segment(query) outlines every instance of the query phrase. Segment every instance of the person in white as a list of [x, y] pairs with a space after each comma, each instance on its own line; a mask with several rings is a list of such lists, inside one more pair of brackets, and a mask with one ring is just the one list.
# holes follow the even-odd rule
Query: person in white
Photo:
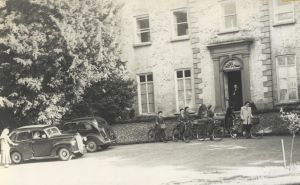
[[3, 164], [5, 168], [9, 167], [10, 162], [11, 164], [10, 151], [10, 145], [16, 145], [14, 146], [19, 145], [14, 143], [10, 140], [10, 139], [8, 135], [9, 133], [9, 129], [5, 128], [2, 132], [1, 137], [0, 135], [1, 151], [1, 164]]
[[247, 138], [251, 138], [251, 131], [252, 125], [251, 118], [253, 117], [252, 112], [250, 105], [250, 102], [248, 101], [247, 100], [242, 108], [241, 106], [241, 110], [240, 115], [241, 119], [243, 122], [242, 133], [246, 132], [245, 133], [245, 137]]

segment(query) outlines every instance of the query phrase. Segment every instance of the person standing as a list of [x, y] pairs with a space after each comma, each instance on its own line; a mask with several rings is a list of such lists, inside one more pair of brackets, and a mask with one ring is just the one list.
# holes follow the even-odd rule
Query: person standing
[[210, 105], [208, 105], [207, 108], [207, 118], [208, 120], [207, 125], [208, 123], [207, 128], [207, 130], [210, 140], [214, 140], [214, 134], [213, 136], [214, 126], [214, 113], [211, 108], [213, 107]]
[[225, 129], [229, 132], [232, 126], [233, 126], [233, 122], [235, 118], [234, 110], [233, 106], [230, 105], [227, 109], [226, 111], [225, 118]]
[[156, 119], [155, 124], [156, 122], [156, 130], [159, 141], [163, 141], [166, 142], [166, 135], [165, 131], [166, 127], [163, 116], [162, 115], [163, 112], [161, 111], [159, 111], [157, 116]]
[[231, 96], [231, 102], [230, 102], [236, 112], [237, 111], [240, 109], [242, 103], [241, 100], [241, 94], [240, 89], [237, 84], [234, 84], [233, 89]]
[[187, 115], [186, 117], [185, 109], [182, 109], [181, 107], [180, 112], [180, 113], [178, 117], [179, 123], [180, 140], [181, 138], [183, 141], [183, 135], [185, 131], [185, 125], [187, 124], [188, 120]]
[[248, 101], [247, 100], [242, 108], [241, 106], [241, 109], [240, 116], [243, 123], [242, 129], [242, 133], [246, 132], [245, 133], [245, 137], [247, 138], [251, 138], [251, 131], [252, 125], [251, 118], [253, 117], [252, 112], [250, 105], [250, 102]]
[[10, 139], [8, 135], [9, 134], [9, 130], [10, 129], [6, 128], [2, 131], [1, 137], [0, 135], [1, 151], [1, 162], [4, 166], [5, 168], [9, 167], [10, 162], [11, 164], [10, 151], [10, 145], [16, 145], [14, 146], [19, 145], [14, 143], [10, 140]]

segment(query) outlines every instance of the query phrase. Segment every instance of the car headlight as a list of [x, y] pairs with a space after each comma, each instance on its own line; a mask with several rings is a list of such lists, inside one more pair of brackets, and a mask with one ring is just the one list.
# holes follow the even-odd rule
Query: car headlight
[[75, 146], [76, 144], [76, 140], [72, 140], [71, 143], [72, 146]]

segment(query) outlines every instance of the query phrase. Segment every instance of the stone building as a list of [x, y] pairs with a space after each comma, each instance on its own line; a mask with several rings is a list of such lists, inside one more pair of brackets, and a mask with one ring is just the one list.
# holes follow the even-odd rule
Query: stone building
[[240, 105], [247, 100], [253, 101], [259, 109], [272, 109], [277, 106], [299, 103], [300, 72], [299, 68], [300, 46], [300, 1], [296, 0], [150, 0], [126, 0], [122, 9], [122, 29], [121, 33], [122, 49], [122, 58], [127, 61], [127, 68], [131, 77], [136, 81], [138, 92], [136, 99], [135, 111], [140, 115], [149, 114], [162, 110], [167, 114], [171, 115], [177, 112], [181, 108], [187, 106], [196, 111], [201, 103], [210, 104], [220, 110], [225, 110], [231, 103]]

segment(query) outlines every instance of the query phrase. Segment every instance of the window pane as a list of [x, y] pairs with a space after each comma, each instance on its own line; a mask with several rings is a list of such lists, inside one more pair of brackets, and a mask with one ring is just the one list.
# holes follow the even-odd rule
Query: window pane
[[151, 113], [155, 112], [154, 104], [149, 104], [149, 112], [151, 112]]
[[182, 90], [180, 91], [178, 91], [178, 100], [180, 101], [184, 101], [184, 91]]
[[293, 55], [288, 55], [287, 58], [287, 64], [290, 65], [294, 65], [295, 63], [295, 56]]
[[279, 6], [288, 5], [292, 2], [291, 1], [285, 0], [276, 0], [276, 4]]
[[229, 15], [231, 16], [226, 16], [225, 19], [225, 28], [230, 28], [238, 26], [237, 25], [236, 19], [236, 15]]
[[141, 94], [146, 94], [146, 84], [140, 84], [140, 90]]
[[288, 66], [290, 67], [286, 67], [288, 76], [291, 77], [296, 77], [297, 76], [296, 67], [297, 66]]
[[184, 76], [187, 77], [191, 77], [191, 71], [189, 70], [185, 70], [184, 72]]
[[285, 67], [279, 67], [278, 70], [278, 74], [279, 78], [287, 78], [288, 74], [287, 76], [287, 68]]
[[138, 34], [140, 42], [150, 42], [150, 31], [146, 32], [143, 32]]
[[145, 75], [141, 75], [140, 78], [140, 82], [145, 82], [146, 80]]
[[297, 78], [289, 78], [288, 81], [288, 89], [297, 88]]
[[147, 113], [148, 111], [147, 104], [145, 103], [143, 104], [142, 105], [142, 113]]
[[289, 92], [289, 100], [293, 100], [297, 99], [297, 90], [295, 89], [290, 89]]
[[183, 78], [183, 71], [177, 71], [177, 78]]
[[153, 81], [153, 76], [154, 75], [151, 74], [147, 75], [147, 81], [150, 82], [148, 81]]
[[223, 7], [224, 9], [224, 15], [226, 16], [227, 15], [236, 14], [236, 11], [235, 2], [232, 2], [228, 3], [224, 3]]
[[176, 22], [177, 23], [187, 22], [187, 15], [186, 11], [176, 11], [178, 12], [174, 12], [174, 14]]
[[192, 90], [186, 90], [186, 99], [192, 99]]
[[154, 104], [154, 94], [148, 94], [148, 102]]
[[186, 106], [192, 107], [192, 100], [191, 99], [187, 99], [186, 102]]
[[186, 107], [185, 106], [184, 102], [185, 101], [182, 100], [178, 101], [179, 110], [181, 108], [182, 108]]
[[285, 65], [286, 64], [285, 61], [285, 57], [283, 56], [277, 56], [277, 59], [278, 65]]
[[178, 24], [177, 27], [177, 36], [181, 36], [189, 34], [188, 33], [188, 24], [186, 23], [182, 23], [184, 24]]
[[138, 27], [139, 30], [144, 29], [148, 29], [149, 27], [149, 19], [147, 18], [143, 18], [145, 19], [137, 19], [137, 23]]
[[283, 101], [287, 100], [287, 89], [280, 89], [279, 94], [280, 98], [279, 96], [280, 101]]
[[280, 79], [279, 81], [279, 85], [280, 89], [288, 89], [288, 80], [286, 79]]
[[151, 82], [149, 83], [147, 83], [148, 89], [148, 93], [153, 93], [153, 83]]
[[191, 81], [190, 77], [189, 79], [185, 79], [185, 89], [188, 90], [192, 89]]
[[184, 88], [183, 79], [178, 79], [177, 84], [178, 90], [184, 90]]
[[17, 139], [18, 141], [31, 140], [32, 138], [31, 133], [29, 132], [21, 132], [23, 133], [19, 133]]

